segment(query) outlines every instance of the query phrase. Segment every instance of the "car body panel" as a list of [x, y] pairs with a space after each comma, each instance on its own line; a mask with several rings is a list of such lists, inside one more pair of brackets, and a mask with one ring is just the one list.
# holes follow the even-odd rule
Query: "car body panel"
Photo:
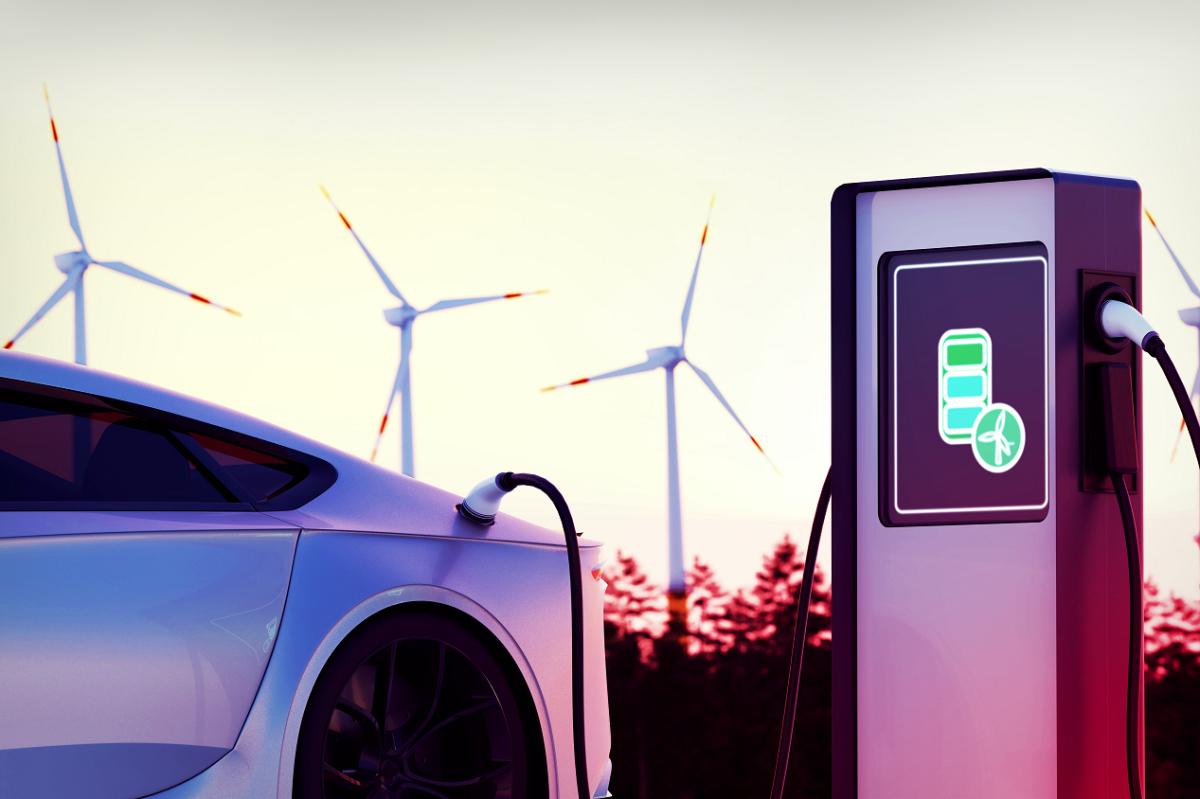
[[[0, 785], [7, 795], [119, 797], [149, 793], [184, 780], [211, 764], [233, 747], [261, 681], [280, 623], [298, 533], [292, 529], [260, 530], [211, 526], [207, 531], [175, 530], [163, 523], [154, 531], [85, 534], [21, 535], [31, 517], [49, 514], [0, 513], [0, 720]], [[47, 781], [47, 762], [53, 762], [55, 779]]]

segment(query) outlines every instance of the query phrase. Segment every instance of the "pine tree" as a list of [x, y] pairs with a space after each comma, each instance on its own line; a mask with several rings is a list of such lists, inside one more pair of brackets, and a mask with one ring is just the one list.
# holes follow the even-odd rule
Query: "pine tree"
[[720, 584], [710, 566], [696, 556], [687, 574], [689, 606], [689, 652], [694, 655], [703, 654], [709, 655], [724, 651], [732, 645], [732, 639], [728, 615], [730, 598], [728, 593]]
[[605, 624], [619, 640], [628, 636], [645, 637], [661, 635], [666, 618], [665, 603], [661, 589], [650, 581], [634, 557], [617, 550], [614, 565], [605, 569], [604, 578], [607, 583], [604, 605]]

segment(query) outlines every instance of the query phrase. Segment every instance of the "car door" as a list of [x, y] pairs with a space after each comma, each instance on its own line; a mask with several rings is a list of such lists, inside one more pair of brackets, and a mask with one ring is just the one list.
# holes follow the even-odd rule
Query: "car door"
[[253, 452], [208, 430], [198, 433], [152, 412], [81, 394], [0, 381], [0, 795], [28, 797], [135, 797], [166, 789], [202, 771], [232, 748], [258, 689], [281, 620], [298, 530], [257, 511], [243, 484], [229, 479], [229, 470], [254, 460]]

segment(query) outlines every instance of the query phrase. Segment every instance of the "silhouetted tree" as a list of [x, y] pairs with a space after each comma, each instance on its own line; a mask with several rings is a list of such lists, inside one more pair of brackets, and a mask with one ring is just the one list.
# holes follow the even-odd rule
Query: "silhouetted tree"
[[718, 582], [711, 567], [697, 556], [687, 574], [689, 613], [688, 619], [689, 639], [689, 653], [693, 655], [710, 655], [725, 651], [732, 645], [733, 636], [730, 627], [729, 613], [730, 595]]
[[1146, 589], [1146, 670], [1145, 697], [1147, 794], [1155, 799], [1194, 799], [1200, 795], [1200, 603], [1188, 602], [1174, 595], [1164, 596], [1156, 584], [1148, 582]]

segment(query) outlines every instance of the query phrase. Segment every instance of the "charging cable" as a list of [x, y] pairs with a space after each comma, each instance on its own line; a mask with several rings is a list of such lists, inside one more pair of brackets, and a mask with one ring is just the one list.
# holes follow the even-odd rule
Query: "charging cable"
[[[571, 600], [571, 653], [574, 760], [579, 799], [591, 799], [587, 776], [584, 716], [584, 670], [582, 590], [581, 568], [576, 528], [565, 498], [552, 483], [538, 475], [502, 472], [476, 485], [456, 508], [462, 517], [474, 523], [486, 526], [493, 525], [504, 496], [519, 486], [530, 486], [542, 491], [553, 503], [559, 516], [567, 546]], [[771, 792], [772, 799], [781, 799], [785, 785], [799, 699], [799, 689], [819, 544], [831, 496], [831, 469], [826, 476], [815, 511], [809, 538], [793, 636], [783, 718]]]
[[807, 629], [816, 568], [817, 553], [831, 495], [832, 469], [827, 473], [815, 511], [808, 543], [800, 593], [797, 604], [783, 716], [771, 790], [771, 799], [781, 799], [785, 788], [799, 699], [799, 687], [807, 636]]
[[[1128, 367], [1123, 364], [1104, 364], [1099, 366], [1104, 414], [1108, 421], [1104, 457], [1116, 497], [1124, 529], [1129, 573], [1130, 611], [1130, 635], [1127, 710], [1127, 767], [1131, 799], [1141, 799], [1142, 795], [1138, 752], [1139, 704], [1141, 689], [1143, 642], [1143, 581], [1136, 523], [1125, 477], [1138, 471], [1137, 441], [1132, 386]], [[1187, 391], [1162, 339], [1141, 313], [1134, 308], [1126, 295], [1102, 301], [1097, 310], [1099, 332], [1110, 344], [1121, 345], [1127, 339], [1156, 360], [1162, 370], [1184, 419], [1198, 464], [1200, 464], [1200, 423]]]
[[1108, 475], [1116, 497], [1123, 527], [1128, 573], [1128, 594], [1129, 598], [1126, 727], [1126, 765], [1130, 799], [1142, 799], [1139, 747], [1140, 717], [1140, 699], [1142, 690], [1143, 622], [1143, 582], [1138, 532], [1125, 477], [1139, 472], [1139, 458], [1132, 376], [1127, 363], [1104, 363], [1091, 366], [1095, 378], [1089, 384], [1099, 388], [1102, 415], [1106, 422], [1099, 452], [1104, 470]]
[[1143, 644], [1143, 582], [1137, 532], [1131, 501], [1124, 477], [1116, 472], [1112, 472], [1111, 479], [1116, 496], [1124, 530], [1128, 569], [1130, 607], [1129, 626], [1130, 630], [1127, 681], [1127, 710], [1126, 743], [1127, 770], [1131, 799], [1142, 799], [1138, 745], [1139, 731]]
[[566, 543], [570, 589], [571, 642], [572, 724], [574, 744], [574, 766], [579, 799], [592, 799], [588, 778], [584, 708], [584, 649], [581, 565], [577, 532], [568, 504], [559, 490], [549, 480], [533, 474], [502, 472], [480, 483], [456, 506], [461, 517], [486, 527], [494, 524], [503, 497], [519, 486], [528, 486], [538, 489], [550, 499], [558, 514]]

